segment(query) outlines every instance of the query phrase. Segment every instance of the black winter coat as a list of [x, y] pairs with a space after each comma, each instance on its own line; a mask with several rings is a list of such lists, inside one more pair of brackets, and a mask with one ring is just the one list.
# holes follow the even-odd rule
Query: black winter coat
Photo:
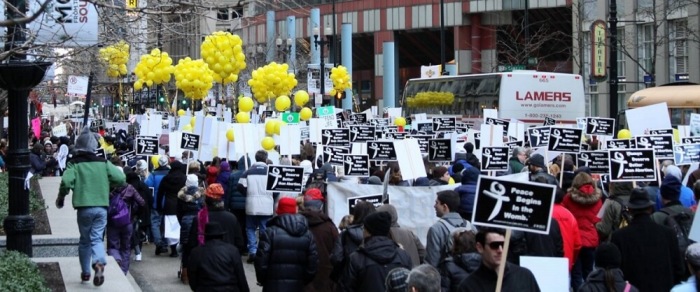
[[263, 291], [302, 291], [305, 286], [313, 280], [318, 269], [318, 255], [314, 238], [310, 231], [305, 217], [300, 214], [286, 214], [273, 217], [267, 224], [268, 227], [263, 235], [261, 235], [257, 253], [255, 257], [255, 268], [257, 280], [263, 287]]
[[[609, 292], [609, 290], [606, 286], [605, 275], [605, 269], [596, 269], [590, 273], [585, 283], [579, 288], [578, 292]], [[615, 286], [615, 290], [620, 292], [625, 291], [625, 287], [627, 283], [624, 278], [622, 271], [619, 269], [612, 269], [611, 271], [614, 277]], [[635, 287], [630, 285], [630, 292], [638, 292], [639, 290]]]
[[140, 195], [146, 202], [146, 206], [139, 206], [136, 214], [132, 214], [132, 216], [137, 215], [138, 219], [140, 219], [140, 226], [150, 226], [150, 208], [153, 204], [153, 195], [151, 191], [147, 185], [142, 181], [139, 175], [132, 171], [126, 173], [126, 182], [134, 187]]
[[352, 253], [358, 250], [363, 241], [364, 233], [363, 225], [361, 224], [349, 225], [348, 228], [339, 235], [339, 239], [334, 248], [330, 259], [333, 266], [333, 271], [330, 278], [334, 281], [340, 282], [340, 277], [342, 277], [347, 267], [347, 260]]
[[213, 292], [248, 292], [249, 290], [240, 254], [238, 250], [234, 246], [219, 239], [210, 239], [202, 246], [196, 248], [192, 251], [192, 255], [189, 259], [188, 268], [189, 284], [191, 289], [196, 292], [202, 291]]
[[362, 247], [350, 255], [348, 262], [348, 267], [342, 279], [341, 284], [343, 291], [359, 291], [363, 292], [376, 291], [385, 291], [385, 280], [390, 270], [401, 267], [411, 270], [412, 266], [411, 257], [392, 240], [384, 236], [372, 236], [367, 239]]
[[311, 283], [305, 287], [304, 291], [309, 292], [330, 292], [335, 291], [335, 286], [330, 276], [333, 267], [330, 261], [330, 256], [339, 237], [338, 229], [329, 217], [321, 212], [308, 210], [301, 213], [307, 220], [310, 230], [314, 237], [318, 255], [318, 273]]
[[564, 257], [563, 246], [563, 242], [559, 225], [554, 219], [551, 219], [550, 226], [550, 230], [548, 235], [518, 231], [513, 231], [510, 243], [510, 248], [507, 260], [512, 263], [519, 265], [520, 256], [560, 257]]
[[[242, 231], [235, 215], [225, 210], [212, 207], [208, 207], [208, 222], [217, 222], [227, 231], [223, 238], [224, 242], [234, 245], [239, 250], [246, 250], [246, 244], [243, 239]], [[199, 224], [199, 220], [198, 216], [194, 216], [188, 235], [187, 243], [184, 247], [183, 257], [187, 256], [184, 253], [188, 253], [199, 244], [198, 240], [199, 230], [198, 228]]]
[[[513, 264], [507, 263], [504, 273], [502, 291], [535, 292], [541, 291], [535, 278], [531, 271]], [[487, 268], [482, 264], [476, 271], [468, 276], [459, 286], [459, 291], [466, 292], [491, 292], [496, 290], [497, 278], [498, 277], [496, 272]]]
[[631, 223], [626, 227], [614, 232], [611, 237], [611, 242], [617, 246], [621, 253], [622, 257], [621, 269], [627, 280], [641, 291], [668, 291], [676, 284], [682, 280], [683, 268], [676, 235], [670, 228], [654, 223], [648, 214], [640, 214], [635, 216]]
[[478, 269], [481, 263], [481, 257], [479, 253], [475, 252], [471, 253], [465, 253], [455, 257], [448, 257], [440, 264], [439, 269], [441, 276], [441, 292], [459, 291], [459, 284], [471, 274]]
[[159, 186], [157, 198], [165, 198], [165, 202], [163, 210], [163, 215], [177, 215], [178, 193], [185, 185], [186, 179], [186, 172], [185, 165], [177, 161], [170, 164], [171, 168], [167, 175], [162, 180]]

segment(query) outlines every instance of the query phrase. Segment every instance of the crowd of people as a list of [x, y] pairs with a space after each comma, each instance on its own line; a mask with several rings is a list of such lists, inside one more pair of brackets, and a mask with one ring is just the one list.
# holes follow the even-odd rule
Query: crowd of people
[[[345, 177], [330, 165], [317, 160], [312, 146], [304, 145], [302, 154], [271, 162], [266, 151], [256, 151], [253, 161], [242, 157], [237, 161], [215, 158], [211, 161], [197, 161], [188, 150], [179, 157], [161, 155], [156, 159], [121, 160], [120, 153], [129, 150], [128, 142], [106, 134], [103, 138], [85, 127], [73, 143], [49, 137], [49, 144], [37, 141], [32, 148], [44, 168], [32, 165], [33, 171], [47, 173], [48, 164], [44, 154], [58, 161], [48, 175], [63, 175], [56, 207], [63, 207], [65, 197], [72, 192], [72, 205], [77, 210], [80, 235], [79, 256], [82, 270], [81, 279], [99, 286], [104, 282], [105, 253], [114, 257], [125, 274], [129, 270], [129, 261], [141, 261], [141, 243], [150, 242], [157, 246], [154, 254], [181, 258], [180, 279], [195, 291], [249, 291], [249, 280], [263, 287], [265, 291], [495, 291], [499, 268], [504, 265], [502, 291], [541, 291], [532, 271], [520, 266], [520, 256], [562, 257], [567, 259], [571, 291], [698, 291], [696, 275], [700, 270], [700, 245], [689, 239], [687, 234], [700, 196], [700, 182], [693, 179], [683, 185], [684, 177], [700, 177], [700, 171], [690, 172], [665, 160], [660, 166], [661, 182], [635, 185], [631, 182], [604, 183], [586, 167], [576, 167], [572, 157], [560, 156], [550, 161], [526, 148], [514, 147], [506, 174], [526, 172], [531, 181], [555, 185], [557, 189], [549, 235], [512, 231], [507, 258], [504, 258], [505, 230], [475, 226], [471, 221], [481, 165], [471, 143], [467, 143], [449, 166], [435, 165], [424, 159], [427, 177], [404, 181], [397, 163], [372, 166], [370, 177], [361, 179]], [[386, 178], [388, 184], [403, 187], [456, 185], [436, 194], [434, 219], [426, 238], [419, 238], [414, 231], [402, 227], [395, 207], [387, 203], [378, 207], [362, 200], [337, 226], [326, 214], [326, 183], [331, 182], [373, 184], [383, 184]], [[267, 168], [271, 163], [304, 166], [304, 191], [300, 193], [275, 193], [266, 191]], [[243, 264], [254, 264], [257, 279], [246, 279]], [[107, 159], [95, 155], [95, 149], [111, 146]], [[125, 208], [129, 219], [125, 225], [121, 216]], [[106, 229], [107, 251], [102, 239]], [[56, 145], [60, 154], [51, 155]]]

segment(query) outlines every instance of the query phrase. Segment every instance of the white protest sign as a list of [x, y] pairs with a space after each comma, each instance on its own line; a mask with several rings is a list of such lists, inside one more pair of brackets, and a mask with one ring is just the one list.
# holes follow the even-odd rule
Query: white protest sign
[[417, 139], [405, 139], [403, 140], [394, 140], [394, 148], [396, 152], [397, 158], [401, 171], [401, 175], [404, 180], [416, 179], [422, 177], [427, 177], [420, 149]]
[[56, 137], [68, 136], [67, 135], [67, 128], [65, 124], [61, 124], [52, 128], [52, 135]]
[[199, 111], [195, 113], [195, 124], [194, 124], [192, 132], [193, 134], [202, 135], [202, 133], [204, 126], [204, 114], [200, 111]]
[[309, 141], [313, 143], [320, 143], [321, 141], [321, 125], [320, 127], [321, 122], [319, 118], [313, 118], [309, 120]]
[[679, 138], [691, 137], [690, 136], [690, 126], [686, 125], [678, 125], [677, 128], [679, 129], [677, 129], [679, 133]]
[[299, 125], [283, 125], [280, 129], [280, 133], [279, 137], [280, 143], [280, 155], [293, 155], [300, 154], [301, 150], [300, 148], [301, 133]]
[[700, 114], [692, 113], [691, 112], [689, 125], [690, 131], [690, 136], [694, 137], [699, 136], [700, 136]]
[[626, 117], [630, 132], [631, 132], [632, 136], [644, 135], [647, 130], [657, 129], [672, 128], [668, 111], [667, 104], [665, 102], [656, 104], [633, 109], [627, 110], [625, 112]]
[[68, 77], [67, 88], [67, 94], [77, 96], [84, 96], [87, 94], [87, 90], [89, 79], [87, 76], [79, 76], [71, 75]]
[[232, 126], [234, 130], [235, 140], [236, 146], [235, 148], [237, 157], [253, 154], [257, 151], [259, 147], [259, 143], [252, 137], [257, 137], [255, 125], [247, 123], [246, 124], [234, 123]]
[[511, 119], [509, 124], [508, 131], [508, 136], [516, 137], [517, 142], [518, 141], [524, 141], [525, 132], [526, 126], [524, 123], [519, 121], [515, 119]]
[[486, 121], [486, 118], [489, 118], [498, 119], [498, 110], [496, 109], [484, 109], [483, 112], [484, 121]]
[[503, 125], [493, 125], [481, 124], [481, 148], [488, 146], [499, 147], [504, 146], [503, 137]]
[[178, 117], [179, 119], [177, 130], [180, 131], [182, 131], [185, 126], [190, 124], [190, 121], [192, 117], [188, 115], [184, 115], [186, 116], [182, 116]]
[[233, 124], [220, 122], [218, 125], [218, 131], [223, 137], [217, 140], [217, 156], [226, 158], [230, 161], [236, 161], [238, 156], [236, 156], [235, 147], [236, 134], [234, 130], [234, 142], [229, 142], [227, 135], [229, 129], [233, 131]]
[[529, 269], [534, 275], [539, 287], [542, 292], [546, 292], [569, 291], [570, 283], [568, 268], [568, 258], [564, 257], [544, 257], [520, 256], [520, 266]]

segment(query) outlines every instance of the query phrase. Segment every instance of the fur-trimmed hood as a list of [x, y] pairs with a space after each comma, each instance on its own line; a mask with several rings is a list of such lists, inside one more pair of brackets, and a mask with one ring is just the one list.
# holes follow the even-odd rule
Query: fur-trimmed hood
[[593, 185], [593, 192], [589, 194], [583, 192], [577, 188], [573, 187], [569, 188], [568, 192], [573, 202], [583, 205], [591, 205], [596, 204], [596, 202], [600, 201], [601, 197], [601, 190]]
[[178, 199], [184, 201], [188, 203], [193, 202], [200, 199], [204, 193], [204, 189], [200, 187], [192, 186], [184, 186], [178, 193]]

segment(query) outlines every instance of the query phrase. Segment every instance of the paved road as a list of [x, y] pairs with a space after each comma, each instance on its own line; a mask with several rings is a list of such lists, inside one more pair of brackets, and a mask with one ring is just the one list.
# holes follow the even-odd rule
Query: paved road
[[[143, 257], [141, 262], [132, 261], [130, 269], [130, 273], [144, 292], [148, 292], [165, 291], [169, 292], [186, 291], [191, 291], [188, 285], [182, 284], [177, 276], [180, 264], [180, 258], [171, 258], [166, 255], [155, 256], [154, 249], [156, 248], [152, 245], [144, 245], [143, 250]], [[251, 291], [257, 292], [261, 292], [263, 288], [256, 285], [255, 276], [255, 271], [253, 265], [245, 263], [247, 257], [243, 257], [243, 264], [248, 282]]]

